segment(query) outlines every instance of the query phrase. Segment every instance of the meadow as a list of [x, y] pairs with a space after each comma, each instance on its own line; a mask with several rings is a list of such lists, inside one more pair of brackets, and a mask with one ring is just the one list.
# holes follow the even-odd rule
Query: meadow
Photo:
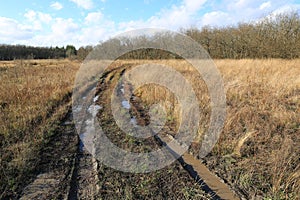
[[79, 67], [79, 63], [66, 60], [18, 60], [14, 61], [2, 61], [0, 64], [0, 81], [1, 88], [0, 97], [0, 142], [1, 147], [0, 154], [0, 178], [0, 198], [10, 193], [20, 192], [21, 188], [27, 184], [31, 177], [35, 175], [40, 161], [40, 150], [45, 142], [46, 138], [52, 134], [55, 129], [55, 125], [64, 117], [67, 111], [67, 104], [70, 104], [72, 88], [72, 82], [74, 81], [76, 72]]
[[[222, 59], [214, 61], [224, 80], [227, 106], [227, 115], [221, 136], [211, 152], [202, 160], [207, 167], [240, 194], [249, 199], [253, 198], [270, 199], [299, 199], [300, 189], [300, 89], [300, 59], [289, 60], [277, 59], [244, 59], [238, 60]], [[0, 62], [0, 175], [0, 199], [20, 192], [36, 174], [40, 159], [39, 154], [48, 137], [55, 134], [55, 127], [63, 120], [70, 109], [72, 92], [75, 77], [80, 65], [79, 61], [63, 60], [26, 60], [4, 61]], [[174, 60], [164, 60], [158, 61], [145, 61], [143, 62], [155, 62], [170, 65], [186, 77], [192, 84], [198, 98], [202, 113], [198, 131], [199, 135], [190, 148], [189, 152], [198, 158], [202, 135], [208, 129], [207, 124], [210, 114], [209, 98], [205, 84], [190, 66], [182, 61]], [[176, 130], [178, 111], [177, 102], [172, 95], [160, 88], [148, 85], [135, 91], [135, 95], [140, 97], [145, 104], [151, 104], [157, 99], [171, 101], [174, 106], [169, 109], [169, 120]], [[128, 60], [116, 63], [135, 65], [143, 61]]]

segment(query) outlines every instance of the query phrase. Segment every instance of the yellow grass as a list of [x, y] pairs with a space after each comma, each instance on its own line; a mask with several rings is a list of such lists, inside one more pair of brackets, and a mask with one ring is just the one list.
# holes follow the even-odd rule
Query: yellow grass
[[300, 151], [300, 66], [300, 60], [273, 60], [217, 60], [216, 63], [223, 75], [227, 92], [227, 118], [224, 129], [218, 144], [214, 150], [213, 155], [223, 156], [234, 152], [232, 151], [240, 145], [240, 140], [247, 136], [249, 132], [253, 133], [243, 142], [243, 146], [239, 147], [242, 158], [237, 158], [236, 163], [231, 163], [226, 166], [224, 171], [231, 180], [245, 191], [252, 196], [257, 195], [268, 196], [273, 199], [295, 199], [299, 198], [300, 190], [300, 181], [299, 177], [300, 163], [299, 159]]
[[[209, 156], [205, 159], [209, 166], [215, 169], [217, 173], [230, 182], [233, 187], [237, 187], [249, 198], [262, 196], [274, 199], [298, 199], [300, 192], [300, 163], [299, 159], [300, 149], [300, 60], [282, 60], [278, 59], [258, 60], [245, 59], [243, 60], [214, 60], [216, 65], [220, 71], [224, 81], [227, 99], [227, 116], [224, 128], [218, 142]], [[202, 111], [197, 140], [200, 144], [193, 144], [191, 150], [196, 157], [199, 152], [202, 135], [207, 129], [210, 113], [209, 98], [205, 84], [193, 69], [186, 62], [175, 60], [166, 60], [162, 61], [125, 61], [139, 64], [153, 62], [170, 66], [179, 71], [192, 85], [199, 100], [199, 104]], [[153, 85], [147, 85], [136, 90], [135, 94], [143, 99], [146, 104], [151, 104], [159, 101], [169, 101], [169, 105], [176, 105], [168, 109], [168, 114], [173, 116], [176, 123], [179, 117], [180, 109], [173, 95], [161, 87]]]
[[0, 173], [1, 177], [0, 186], [0, 193], [5, 189], [14, 190], [16, 186], [28, 171], [35, 167], [36, 151], [43, 142], [45, 132], [51, 132], [51, 127], [47, 124], [50, 120], [54, 120], [52, 116], [61, 113], [65, 112], [61, 106], [70, 100], [72, 89], [72, 84], [80, 63], [73, 62], [66, 60], [18, 60], [7, 62], [0, 62], [0, 148]]
[[[0, 76], [1, 80], [0, 84], [1, 89], [0, 94], [1, 111], [0, 119], [1, 117], [0, 125], [1, 135], [8, 139], [12, 137], [20, 137], [20, 134], [24, 134], [31, 124], [47, 118], [48, 111], [57, 106], [66, 94], [71, 92], [72, 88], [72, 83], [79, 65], [66, 60], [43, 60], [41, 61], [24, 61], [6, 62], [0, 63], [0, 67], [1, 71]], [[14, 134], [18, 131], [18, 135]]]
[[[300, 192], [300, 164], [299, 160], [300, 148], [300, 60], [281, 60], [277, 59], [263, 60], [214, 60], [224, 79], [227, 101], [227, 116], [224, 128], [218, 142], [209, 156], [205, 158], [208, 166], [217, 171], [219, 175], [228, 180], [231, 185], [238, 188], [244, 192], [248, 198], [262, 196], [274, 199], [297, 199]], [[79, 64], [75, 61], [61, 60], [48, 60], [40, 61], [33, 60], [29, 61], [0, 62], [0, 120], [1, 168], [0, 172], [10, 167], [16, 169], [28, 166], [28, 156], [33, 143], [43, 138], [37, 130], [39, 126], [43, 126], [54, 110], [66, 100], [72, 90], [75, 74], [79, 68]], [[209, 98], [205, 84], [190, 66], [177, 60], [155, 61], [156, 62], [172, 66], [179, 71], [191, 82], [199, 101], [201, 112], [201, 120], [197, 142], [201, 142], [201, 134], [206, 131], [210, 113]], [[173, 96], [162, 88], [153, 89], [148, 85], [134, 92], [145, 100], [145, 102], [150, 103], [157, 99], [167, 100], [174, 104], [172, 115], [177, 116], [179, 112]], [[144, 61], [128, 60], [117, 63], [144, 63]], [[192, 151], [196, 157], [199, 146], [193, 144]]]

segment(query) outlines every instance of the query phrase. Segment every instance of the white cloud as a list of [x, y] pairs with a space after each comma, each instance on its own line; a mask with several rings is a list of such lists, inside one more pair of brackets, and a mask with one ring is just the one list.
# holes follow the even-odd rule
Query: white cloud
[[49, 6], [52, 6], [50, 7], [56, 10], [60, 10], [64, 7], [63, 6], [62, 4], [58, 2], [55, 2], [53, 3]]
[[40, 21], [36, 18], [38, 18], [38, 13], [32, 10], [27, 11], [24, 15], [24, 16], [30, 23], [27, 25], [25, 25], [26, 28], [31, 29], [34, 31], [40, 31], [42, 29], [42, 25]]
[[32, 21], [36, 19], [36, 17], [37, 13], [35, 11], [31, 10], [28, 11], [24, 14], [25, 18], [26, 18], [30, 21]]
[[50, 24], [52, 20], [52, 19], [51, 15], [46, 13], [38, 12], [32, 10], [28, 10], [24, 15], [24, 16], [30, 23], [24, 26], [35, 31], [41, 31], [42, 29], [43, 24]]
[[[118, 29], [123, 31], [127, 31], [140, 28], [146, 28], [147, 26], [147, 22], [140, 20], [134, 20], [136, 21], [131, 20], [131, 21], [124, 22], [120, 22], [118, 25]], [[149, 28], [149, 25], [148, 26]]]
[[82, 29], [82, 33], [79, 35], [78, 40], [76, 45], [78, 46], [95, 45], [99, 43], [99, 42], [107, 39], [115, 34], [114, 26], [112, 27], [94, 26], [96, 27], [90, 27], [84, 28]]
[[88, 13], [88, 14], [85, 18], [85, 23], [88, 24], [95, 24], [99, 23], [102, 19], [103, 18], [103, 14], [100, 12], [90, 12], [92, 13]]
[[32, 22], [36, 21], [40, 21], [39, 22], [48, 24], [50, 23], [52, 19], [51, 15], [46, 13], [38, 12], [31, 10], [27, 11], [24, 15], [24, 17], [28, 20]]
[[50, 14], [42, 13], [43, 12], [38, 12], [38, 18], [40, 21], [40, 22], [48, 24], [52, 21], [52, 18]]
[[13, 43], [13, 44], [17, 43], [18, 40], [25, 40], [29, 39], [33, 37], [33, 32], [25, 26], [19, 23], [18, 22], [18, 21], [8, 18], [2, 17], [0, 17], [0, 41], [3, 43]]
[[288, 14], [293, 12], [297, 12], [300, 13], [300, 4], [291, 4], [287, 5], [284, 5], [280, 7], [279, 7], [269, 14], [265, 16], [259, 18], [254, 21], [257, 22], [262, 22], [267, 19], [268, 20], [275, 20], [277, 15], [284, 14]]
[[185, 7], [187, 11], [193, 11], [191, 12], [199, 10], [204, 4], [205, 2], [206, 4], [206, 0], [184, 0], [183, 2], [183, 6]]
[[[8, 18], [0, 17], [0, 40], [2, 43], [23, 44], [45, 46], [60, 46], [69, 44], [73, 44], [77, 47], [88, 45], [88, 44], [95, 45], [100, 41], [112, 37], [118, 33], [138, 28], [164, 28], [174, 30], [181, 28], [187, 28], [195, 25], [199, 28], [205, 25], [220, 26], [231, 25], [243, 21], [255, 20], [263, 16], [273, 9], [275, 14], [297, 9], [300, 9], [300, 4], [290, 4], [272, 0], [224, 0], [220, 3], [211, 4], [208, 0], [181, 0], [179, 4], [174, 4], [168, 8], [162, 9], [149, 18], [144, 20], [116, 21], [110, 21], [101, 11], [89, 12], [80, 10], [82, 19], [62, 18], [55, 18], [49, 14], [32, 10], [27, 10], [24, 14], [24, 19], [20, 19], [19, 21]], [[97, 2], [93, 0], [68, 0], [75, 3], [80, 7], [86, 9], [91, 9]], [[60, 0], [54, 0], [50, 5], [53, 9], [62, 9], [59, 5]], [[202, 14], [208, 6], [211, 11]], [[154, 0], [144, 0], [145, 3], [150, 3]], [[99, 2], [105, 2], [105, 0], [96, 0]]]
[[148, 27], [157, 28], [164, 28], [169, 29], [176, 30], [179, 28], [189, 26], [192, 24], [196, 24], [197, 18], [195, 17], [197, 13], [203, 6], [207, 1], [208, 0], [201, 0], [197, 1], [193, 0], [183, 0], [179, 6], [174, 5], [170, 8], [172, 9], [164, 9], [155, 15], [151, 17], [147, 20], [146, 21], [138, 20], [134, 21], [134, 20], [127, 22], [123, 22], [119, 23], [119, 29], [127, 31], [127, 30], [131, 30], [135, 28], [150, 28]]
[[87, 24], [83, 27], [81, 27], [81, 31], [78, 35], [78, 40], [76, 45], [79, 46], [91, 45], [95, 45], [102, 41], [114, 36], [117, 32], [115, 22], [110, 20], [105, 19], [103, 15], [99, 17], [101, 17], [101, 23], [99, 23], [99, 21]]
[[236, 0], [232, 1], [225, 1], [222, 3], [228, 2], [226, 6], [226, 10], [223, 11], [238, 13], [241, 15], [242, 15], [249, 10], [253, 9], [257, 9], [261, 4], [261, 0]]
[[93, 1], [91, 0], [69, 0], [72, 2], [76, 4], [77, 4], [78, 7], [81, 7], [88, 10], [89, 8], [90, 10], [93, 6]]
[[271, 2], [269, 1], [267, 2], [265, 2], [261, 4], [259, 8], [260, 10], [264, 10], [271, 7]]
[[53, 33], [55, 33], [57, 35], [65, 37], [66, 36], [70, 34], [77, 33], [75, 32], [79, 31], [79, 25], [74, 22], [72, 18], [65, 19], [61, 18], [56, 18], [54, 23], [51, 28]]
[[81, 30], [79, 25], [71, 18], [66, 19], [62, 18], [55, 18], [52, 22], [51, 28], [49, 32], [45, 30], [42, 34], [38, 34], [30, 40], [28, 41], [23, 41], [32, 45], [45, 46], [65, 46], [69, 44], [75, 45], [78, 47], [80, 46], [77, 46], [78, 42], [79, 44], [78, 39], [81, 34]]
[[201, 24], [199, 25], [203, 26], [207, 25], [214, 26], [219, 26], [223, 24], [228, 24], [232, 23], [232, 20], [229, 14], [225, 12], [219, 11], [215, 11], [207, 13], [202, 17]]
[[[222, 18], [221, 20], [219, 16], [220, 22], [218, 24], [222, 26], [235, 24], [239, 22], [249, 22], [254, 21], [264, 16], [273, 10], [277, 7], [279, 7], [283, 4], [287, 4], [282, 2], [273, 0], [231, 0], [233, 1], [227, 0], [223, 0], [220, 5], [214, 6], [217, 8], [212, 12], [216, 12], [220, 15], [226, 13], [227, 17], [223, 19]], [[218, 16], [214, 16], [211, 14], [207, 13], [203, 15], [207, 17], [210, 15], [211, 18], [217, 18]], [[217, 22], [213, 22], [214, 25]]]
[[153, 27], [162, 27], [167, 28], [176, 29], [181, 26], [186, 26], [184, 25], [188, 24], [194, 20], [191, 17], [192, 13], [188, 14], [187, 15], [186, 9], [187, 8], [182, 6], [180, 7], [175, 7], [174, 5], [173, 9], [169, 10], [165, 10], [160, 13], [157, 15], [150, 18], [149, 19], [147, 24], [149, 24]]
[[250, 2], [246, 0], [238, 0], [235, 4], [236, 7], [239, 8], [246, 7]]
[[278, 8], [272, 12], [272, 14], [277, 15], [277, 14], [281, 14], [295, 11], [298, 12], [296, 11], [300, 12], [299, 9], [300, 11], [300, 4], [293, 4], [291, 5], [285, 5]]

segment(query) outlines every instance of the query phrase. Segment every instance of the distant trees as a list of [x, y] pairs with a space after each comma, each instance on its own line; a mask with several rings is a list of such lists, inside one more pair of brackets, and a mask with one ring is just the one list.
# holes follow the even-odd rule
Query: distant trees
[[75, 47], [72, 45], [67, 45], [66, 48], [66, 56], [69, 58], [73, 58], [77, 55], [77, 51]]
[[[200, 29], [196, 28], [182, 29], [181, 32], [189, 36], [202, 45], [212, 58], [230, 58], [234, 59], [251, 58], [282, 58], [287, 59], [296, 58], [300, 58], [300, 17], [297, 12], [269, 16], [260, 21], [249, 23], [241, 23], [235, 26], [230, 26], [218, 28], [214, 27], [206, 26]], [[62, 47], [33, 47], [21, 45], [0, 45], [0, 60], [27, 59], [43, 59], [60, 58], [85, 59], [89, 53], [91, 58], [103, 59], [112, 59], [118, 56], [118, 52], [128, 52], [119, 58], [124, 59], [176, 59], [181, 58], [173, 53], [151, 48], [141, 49], [129, 52], [135, 46], [143, 46], [147, 47], [155, 46], [155, 44], [172, 45], [176, 46], [176, 41], [178, 41], [178, 35], [169, 33], [162, 33], [150, 37], [144, 36], [114, 38], [101, 43], [96, 46], [91, 46], [81, 47], [77, 50], [73, 45], [67, 45], [66, 48]], [[184, 45], [179, 47], [185, 51], [192, 51], [193, 48]], [[193, 52], [189, 52], [188, 56], [193, 56]]]
[[[182, 29], [181, 32], [189, 36], [203, 46], [212, 58], [229, 59], [258, 58], [281, 58], [285, 59], [300, 58], [300, 17], [298, 13], [294, 12], [290, 13], [275, 15], [271, 15], [262, 20], [250, 23], [241, 23], [235, 26], [220, 27], [222, 28], [206, 26], [199, 29], [196, 28]], [[126, 38], [124, 37], [111, 39], [96, 46], [92, 56], [101, 59], [114, 59], [118, 52], [125, 52], [136, 46], [142, 46], [149, 47], [154, 46], [159, 43], [163, 45], [175, 45], [178, 35], [169, 33], [162, 33], [149, 37], [141, 36]], [[129, 52], [119, 58], [123, 59], [177, 59], [181, 57], [172, 53], [157, 49], [145, 48], [147, 49], [140, 49]], [[192, 51], [194, 49], [184, 45], [179, 48]], [[193, 57], [193, 51], [186, 54]]]
[[[134, 37], [122, 37], [110, 39], [94, 47], [94, 49], [89, 56], [90, 59], [123, 59], [176, 59], [180, 57], [172, 52], [168, 52], [162, 49], [154, 48], [160, 46], [156, 44], [160, 44], [164, 45], [175, 44], [176, 38], [174, 38], [172, 34], [166, 33], [158, 33], [153, 36], [149, 37], [142, 35]], [[141, 48], [144, 46], [146, 48]]]
[[4, 60], [25, 59], [54, 59], [65, 58], [78, 59], [82, 60], [85, 59], [88, 54], [92, 51], [94, 47], [91, 46], [81, 47], [77, 50], [74, 45], [68, 45], [65, 47], [36, 47], [21, 45], [1, 45], [0, 43], [0, 60]]
[[35, 47], [20, 45], [0, 45], [0, 60], [4, 60], [25, 59], [50, 59], [65, 58], [66, 56], [66, 49], [63, 47], [54, 47], [56, 48], [50, 47], [51, 48], [45, 47]]
[[77, 51], [77, 58], [81, 60], [84, 60], [87, 56], [93, 49], [93, 46], [87, 46], [85, 47], [80, 47]]
[[236, 26], [230, 26], [221, 28], [217, 28], [206, 26], [199, 30], [195, 28], [182, 30], [183, 33], [191, 37], [203, 46], [213, 58], [232, 58], [236, 59], [245, 58], [283, 58], [288, 59], [300, 57], [300, 17], [298, 13], [294, 12], [292, 13], [288, 13], [268, 16], [265, 19], [258, 22], [250, 23], [241, 23]]

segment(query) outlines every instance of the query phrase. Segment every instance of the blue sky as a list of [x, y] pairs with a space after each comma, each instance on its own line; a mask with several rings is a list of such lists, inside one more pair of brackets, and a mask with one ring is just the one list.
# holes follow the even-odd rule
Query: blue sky
[[168, 1], [162, 0], [132, 0], [128, 1], [122, 0], [63, 0], [59, 1], [53, 0], [11, 0], [7, 1], [1, 0], [0, 15], [0, 44], [21, 44], [39, 46], [64, 46], [71, 43], [77, 47], [88, 45], [94, 45], [115, 35], [125, 31], [140, 28], [164, 28], [172, 30], [178, 30], [182, 28], [196, 27], [200, 28], [205, 25], [218, 26], [234, 25], [240, 22], [246, 22], [258, 20], [263, 17], [271, 13], [280, 13], [289, 10], [300, 10], [300, 0], [288, 0], [284, 1], [280, 0], [172, 0]]

